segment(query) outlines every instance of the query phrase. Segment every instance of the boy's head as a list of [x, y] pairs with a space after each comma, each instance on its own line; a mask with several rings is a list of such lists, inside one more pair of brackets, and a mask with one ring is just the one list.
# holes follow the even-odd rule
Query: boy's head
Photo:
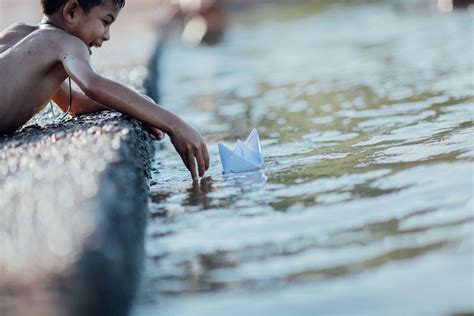
[[81, 39], [91, 51], [91, 47], [101, 47], [103, 42], [110, 39], [110, 27], [116, 19], [121, 9], [125, 5], [125, 0], [41, 0], [44, 13], [51, 24], [55, 25], [61, 28], [65, 31]]
[[[96, 6], [101, 5], [106, 1], [110, 1], [121, 8], [125, 5], [125, 0], [77, 0], [77, 2], [82, 9], [83, 9], [85, 13], [88, 13], [92, 8]], [[51, 15], [55, 13], [60, 9], [62, 5], [66, 3], [69, 0], [41, 0], [41, 4], [43, 11], [44, 15]]]

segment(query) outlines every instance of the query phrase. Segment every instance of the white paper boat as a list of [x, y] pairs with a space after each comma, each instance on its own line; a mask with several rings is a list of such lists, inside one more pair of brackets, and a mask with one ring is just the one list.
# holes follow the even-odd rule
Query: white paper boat
[[229, 149], [229, 148], [221, 143], [218, 144], [219, 151], [224, 171], [224, 173], [234, 172], [234, 173], [258, 170], [262, 168], [264, 164], [262, 156], [260, 143], [258, 133], [254, 128], [244, 143], [238, 140], [234, 150]]

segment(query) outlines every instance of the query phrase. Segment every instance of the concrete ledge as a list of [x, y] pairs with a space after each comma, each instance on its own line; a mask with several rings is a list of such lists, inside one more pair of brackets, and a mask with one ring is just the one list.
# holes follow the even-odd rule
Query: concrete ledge
[[13, 135], [0, 138], [0, 315], [127, 315], [138, 281], [143, 252], [143, 240], [147, 208], [147, 181], [153, 149], [150, 138], [143, 130], [141, 124], [119, 113], [108, 111], [69, 120], [64, 124], [42, 128], [28, 128]]

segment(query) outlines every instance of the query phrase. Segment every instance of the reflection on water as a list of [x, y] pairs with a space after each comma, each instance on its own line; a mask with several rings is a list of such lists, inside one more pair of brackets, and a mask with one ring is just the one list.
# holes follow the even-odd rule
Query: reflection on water
[[[312, 315], [332, 313], [358, 313], [379, 315], [386, 312], [410, 314], [445, 314], [474, 311], [473, 231], [474, 209], [474, 165], [472, 13], [465, 11], [443, 14], [427, 10], [414, 12], [398, 5], [370, 4], [329, 8], [316, 12], [304, 6], [302, 11], [268, 7], [255, 13], [249, 13], [231, 28], [225, 43], [219, 47], [190, 49], [172, 43], [163, 54], [163, 103], [171, 106], [206, 134], [213, 163], [208, 175], [198, 184], [192, 184], [180, 160], [167, 143], [164, 150], [158, 151], [150, 204], [151, 216], [146, 247], [149, 255], [137, 315]], [[246, 136], [254, 126], [259, 128], [266, 165], [264, 171], [233, 175], [222, 175], [217, 148], [217, 141], [233, 142]]]

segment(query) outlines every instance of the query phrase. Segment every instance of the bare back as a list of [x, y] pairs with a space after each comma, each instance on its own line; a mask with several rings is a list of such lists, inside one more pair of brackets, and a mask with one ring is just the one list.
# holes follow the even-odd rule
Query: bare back
[[67, 76], [60, 60], [61, 44], [65, 36], [70, 36], [60, 29], [44, 28], [22, 24], [15, 24], [0, 33], [0, 135], [12, 132], [25, 123], [45, 106], [60, 86]]

